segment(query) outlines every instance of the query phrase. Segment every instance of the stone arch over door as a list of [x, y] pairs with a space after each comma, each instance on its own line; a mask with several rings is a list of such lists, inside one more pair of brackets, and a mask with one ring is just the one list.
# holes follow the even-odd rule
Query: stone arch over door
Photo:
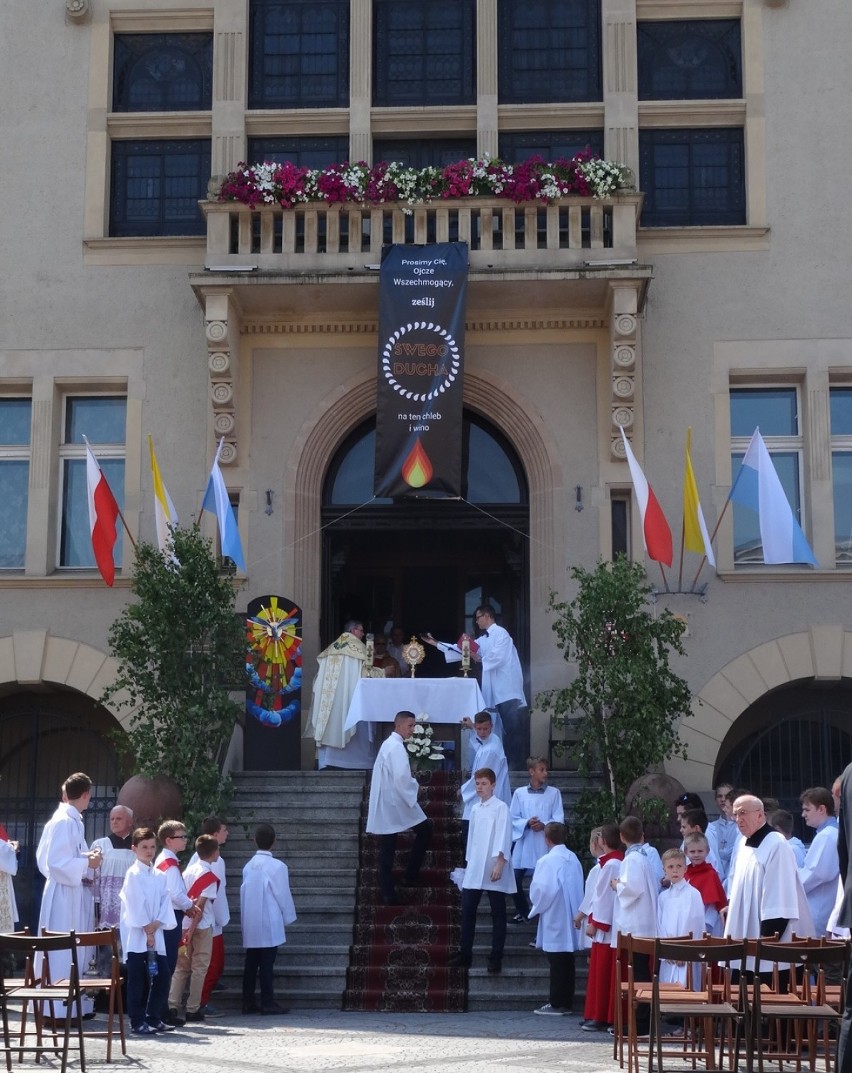
[[89, 697], [111, 713], [124, 730], [128, 729], [132, 711], [128, 708], [116, 709], [114, 705], [102, 705], [102, 695], [105, 688], [115, 682], [118, 672], [118, 664], [113, 658], [95, 647], [72, 639], [53, 636], [46, 630], [26, 630], [0, 638], [0, 690], [6, 691], [9, 686], [17, 687], [47, 683], [67, 688]]
[[693, 717], [682, 724], [680, 732], [688, 751], [688, 760], [669, 760], [665, 770], [690, 790], [700, 791], [712, 788], [715, 768], [722, 744], [732, 725], [754, 702], [773, 690], [801, 681], [836, 682], [852, 677], [852, 633], [839, 625], [813, 625], [807, 630], [768, 641], [738, 656], [714, 675], [697, 694], [693, 706]]
[[[321, 594], [321, 501], [324, 476], [337, 448], [349, 432], [375, 411], [375, 377], [359, 376], [338, 387], [304, 423], [293, 450], [293, 461], [285, 477], [285, 497], [287, 516], [293, 518], [293, 536], [284, 567], [285, 576], [293, 579], [293, 597], [303, 608], [303, 622], [309, 624], [304, 635], [304, 664], [313, 668], [319, 642], [318, 632]], [[541, 606], [556, 583], [558, 550], [563, 546], [564, 535], [556, 523], [564, 503], [564, 478], [555, 441], [534, 405], [499, 378], [465, 372], [463, 405], [496, 425], [510, 441], [524, 466], [529, 490], [531, 603]]]

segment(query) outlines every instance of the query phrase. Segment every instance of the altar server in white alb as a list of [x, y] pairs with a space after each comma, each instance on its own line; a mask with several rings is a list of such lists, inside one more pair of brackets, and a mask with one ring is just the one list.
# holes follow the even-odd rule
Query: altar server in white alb
[[[273, 857], [271, 852], [275, 841], [275, 831], [271, 825], [264, 823], [258, 826], [255, 832], [257, 851], [243, 869], [240, 893], [242, 939], [245, 950], [245, 958], [242, 989], [242, 1013], [247, 1014], [283, 1014], [289, 1011], [276, 1002], [274, 990], [274, 966], [278, 947], [286, 942], [285, 928], [296, 920], [296, 913], [290, 889], [288, 868], [285, 863]], [[255, 987], [259, 975], [261, 1005], [255, 1002]]]
[[[137, 828], [132, 834], [131, 839], [134, 862], [127, 871], [120, 893], [120, 915], [121, 943], [127, 965], [127, 1005], [133, 1034], [148, 1035], [172, 1031], [173, 1027], [162, 1021], [162, 1012], [169, 992], [170, 976], [163, 931], [175, 927], [175, 917], [165, 876], [154, 867], [157, 845], [155, 832], [149, 828]], [[153, 950], [157, 971], [152, 973], [147, 960]]]
[[516, 913], [514, 923], [522, 923], [530, 914], [530, 902], [523, 888], [523, 879], [526, 872], [534, 869], [539, 859], [549, 851], [545, 835], [545, 827], [551, 821], [562, 823], [565, 819], [561, 792], [557, 788], [546, 786], [549, 772], [546, 759], [542, 757], [529, 757], [526, 763], [529, 776], [529, 784], [515, 790], [510, 803], [514, 844], [512, 855], [512, 862], [517, 888], [514, 897]]
[[[745, 795], [734, 800], [733, 815], [744, 838], [736, 851], [728, 892], [729, 902], [723, 935], [737, 939], [765, 937], [778, 934], [782, 941], [788, 941], [794, 932], [799, 936], [814, 936], [812, 917], [798, 873], [794, 854], [783, 835], [767, 824], [762, 800], [750, 795]], [[769, 971], [771, 966], [765, 961], [757, 971]]]
[[462, 889], [460, 950], [450, 960], [450, 965], [467, 967], [471, 965], [477, 910], [483, 890], [488, 893], [492, 919], [492, 944], [486, 967], [489, 973], [501, 973], [506, 933], [506, 895], [515, 891], [514, 874], [511, 867], [511, 818], [507, 805], [494, 795], [495, 775], [491, 769], [481, 768], [474, 773], [476, 789], [479, 800], [472, 810], [466, 850], [466, 865]]
[[[660, 893], [658, 900], [657, 932], [660, 938], [671, 938], [687, 936], [698, 939], [704, 934], [705, 913], [703, 900], [699, 891], [685, 881], [687, 859], [683, 851], [674, 848], [666, 851], [662, 857], [665, 876], [670, 885]], [[687, 984], [686, 965], [667, 960], [659, 966], [659, 978], [661, 982]]]
[[543, 950], [548, 958], [550, 970], [550, 1001], [533, 1012], [544, 1015], [567, 1015], [572, 1011], [575, 991], [575, 951], [581, 948], [579, 933], [574, 924], [574, 918], [579, 912], [584, 894], [584, 888], [582, 868], [576, 855], [566, 846], [567, 830], [563, 822], [552, 821], [547, 823], [542, 833], [546, 846], [546, 853], [537, 861], [530, 887], [531, 906], [530, 917], [538, 917], [536, 947]]
[[395, 717], [393, 731], [381, 745], [373, 769], [369, 800], [366, 832], [380, 837], [379, 856], [379, 879], [382, 901], [386, 904], [400, 904], [393, 877], [393, 868], [397, 834], [413, 828], [415, 840], [402, 881], [403, 885], [414, 886], [418, 884], [422, 864], [432, 836], [432, 824], [418, 803], [418, 783], [412, 774], [405, 743], [413, 735], [416, 718], [413, 712], [401, 711]]
[[[42, 898], [38, 928], [54, 931], [90, 931], [93, 927], [92, 898], [84, 892], [83, 882], [89, 868], [98, 869], [103, 861], [98, 850], [90, 851], [86, 842], [82, 815], [90, 803], [92, 780], [85, 773], [75, 773], [66, 779], [62, 787], [62, 801], [45, 827], [36, 851], [36, 863], [46, 881]], [[71, 966], [71, 953], [58, 952], [48, 955], [51, 979], [67, 979]], [[78, 965], [82, 974], [89, 961], [89, 949], [77, 951]], [[92, 999], [84, 995], [83, 1013], [92, 1012]], [[37, 956], [36, 973], [41, 971], [41, 958]]]
[[798, 870], [811, 912], [817, 937], [828, 934], [828, 920], [833, 910], [837, 895], [837, 886], [840, 873], [838, 850], [838, 824], [834, 814], [834, 798], [826, 787], [816, 787], [805, 790], [801, 795], [802, 816], [807, 826], [816, 832], [807, 850], [803, 866]]
[[508, 806], [512, 798], [508, 775], [508, 766], [501, 739], [494, 733], [492, 717], [488, 711], [482, 711], [476, 714], [472, 722], [468, 716], [461, 721], [462, 728], [474, 731], [471, 737], [471, 750], [473, 758], [470, 777], [462, 784], [459, 791], [462, 803], [462, 822], [463, 842], [466, 841], [471, 810], [478, 802], [473, 771], [486, 766], [494, 771], [496, 776], [495, 795]]

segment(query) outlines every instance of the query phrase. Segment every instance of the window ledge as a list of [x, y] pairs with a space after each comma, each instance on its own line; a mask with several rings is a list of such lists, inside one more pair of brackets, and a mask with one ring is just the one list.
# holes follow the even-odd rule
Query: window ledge
[[[18, 574], [7, 576], [0, 574], [0, 590], [35, 589], [61, 589], [72, 588], [103, 589], [107, 587], [98, 572], [82, 572], [74, 575], [59, 573], [43, 576], [29, 576]], [[129, 577], [122, 577], [116, 576], [113, 588], [117, 590], [129, 590], [133, 580]]]
[[162, 236], [90, 238], [84, 240], [84, 265], [109, 265], [113, 266], [151, 264], [174, 264], [201, 267], [204, 262], [206, 243], [206, 236]]
[[786, 569], [775, 567], [745, 567], [733, 570], [721, 570], [717, 572], [717, 578], [724, 583], [747, 583], [782, 582], [791, 583], [830, 582], [852, 582], [852, 571], [847, 567], [812, 569], [805, 567], [798, 567], [793, 563]]
[[643, 256], [671, 253], [744, 252], [769, 249], [769, 226], [733, 225], [727, 226], [647, 227], [639, 226], [637, 241], [638, 249]]

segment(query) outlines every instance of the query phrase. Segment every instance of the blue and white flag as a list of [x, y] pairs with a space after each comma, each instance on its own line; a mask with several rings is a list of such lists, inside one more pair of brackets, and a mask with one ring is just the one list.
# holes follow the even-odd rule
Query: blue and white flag
[[757, 428], [750, 442], [731, 490], [729, 499], [754, 511], [758, 514], [764, 564], [807, 563], [817, 566], [817, 561], [792, 510], [768, 451]]
[[212, 467], [201, 508], [216, 515], [218, 524], [222, 556], [229, 556], [240, 571], [245, 572], [246, 568], [236, 519], [219, 465], [219, 460], [224, 440], [221, 438]]

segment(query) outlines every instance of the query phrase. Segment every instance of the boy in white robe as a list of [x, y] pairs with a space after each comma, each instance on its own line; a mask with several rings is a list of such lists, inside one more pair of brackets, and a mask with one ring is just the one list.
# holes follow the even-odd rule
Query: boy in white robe
[[600, 865], [598, 859], [604, 851], [600, 844], [601, 828], [596, 826], [590, 833], [589, 854], [595, 861], [585, 880], [583, 898], [573, 919], [574, 927], [578, 929], [579, 941], [579, 949], [588, 951], [591, 947], [591, 937], [587, 934], [585, 923], [591, 912], [595, 888], [600, 871]]
[[557, 788], [546, 786], [549, 772], [547, 761], [542, 757], [529, 757], [526, 764], [529, 775], [529, 786], [517, 787], [511, 799], [510, 812], [512, 819], [514, 845], [512, 853], [512, 866], [514, 870], [517, 890], [514, 896], [516, 914], [512, 922], [519, 923], [525, 922], [530, 913], [530, 903], [523, 889], [523, 878], [526, 871], [534, 869], [539, 859], [548, 852], [545, 836], [545, 825], [552, 821], [561, 823], [565, 820], [561, 793]]
[[[160, 826], [157, 832], [158, 841], [163, 847], [155, 862], [154, 868], [163, 875], [170, 897], [176, 923], [173, 927], [164, 929], [164, 939], [170, 979], [176, 967], [184, 916], [188, 914], [191, 917], [199, 915], [193, 902], [188, 895], [181, 871], [177, 853], [185, 851], [188, 837], [184, 824], [175, 820], [166, 820]], [[161, 1018], [167, 1024], [171, 1023], [167, 993]]]
[[575, 987], [575, 966], [574, 953], [579, 947], [579, 937], [573, 921], [583, 897], [583, 881], [582, 868], [576, 855], [566, 846], [567, 830], [563, 822], [549, 821], [543, 831], [547, 852], [537, 861], [530, 887], [531, 907], [529, 916], [539, 918], [535, 945], [546, 953], [549, 964], [549, 1002], [533, 1011], [537, 1014], [563, 1016], [572, 1013]]
[[462, 844], [465, 848], [471, 810], [478, 802], [475, 785], [474, 772], [480, 768], [487, 767], [494, 771], [496, 776], [495, 795], [509, 805], [512, 797], [508, 775], [508, 766], [501, 738], [495, 733], [491, 714], [487, 711], [482, 711], [476, 714], [472, 722], [468, 716], [461, 721], [462, 728], [474, 731], [470, 741], [470, 750], [472, 754], [471, 774], [467, 781], [462, 784], [459, 791], [462, 803]]
[[[670, 938], [688, 936], [701, 939], [704, 929], [704, 902], [698, 890], [685, 881], [687, 862], [685, 854], [680, 849], [669, 849], [662, 855], [665, 877], [669, 882], [668, 888], [662, 891], [657, 901], [657, 930], [659, 938]], [[676, 983], [686, 986], [687, 980], [686, 964], [666, 960], [659, 967], [659, 978], [661, 982]]]
[[[89, 850], [86, 842], [82, 814], [88, 807], [91, 795], [92, 781], [85, 773], [75, 773], [67, 778], [62, 786], [63, 799], [44, 829], [36, 851], [36, 860], [39, 870], [46, 879], [37, 928], [60, 932], [93, 930], [93, 900], [84, 890], [83, 883], [89, 869], [98, 869], [103, 861], [100, 852]], [[48, 955], [51, 980], [68, 979], [71, 967], [71, 954], [61, 951]], [[90, 957], [90, 950], [78, 949], [77, 953], [79, 972], [84, 973]], [[84, 1015], [93, 1011], [93, 1000], [84, 994], [82, 1005]], [[41, 973], [41, 956], [37, 955], [35, 962], [35, 973]]]
[[828, 933], [828, 920], [836, 901], [837, 883], [840, 873], [837, 841], [838, 837], [838, 825], [834, 813], [834, 800], [830, 791], [824, 787], [813, 787], [801, 793], [802, 816], [807, 826], [816, 832], [808, 848], [803, 866], [799, 868], [799, 875], [810, 907], [817, 937]]
[[615, 948], [611, 944], [615, 911], [615, 891], [611, 882], [619, 875], [624, 856], [618, 826], [607, 824], [601, 827], [597, 847], [593, 841], [592, 852], [597, 858], [598, 871], [586, 925], [586, 934], [591, 940], [589, 968], [584, 1015], [581, 1027], [586, 1032], [603, 1031], [614, 1021]]
[[[619, 826], [620, 836], [626, 852], [617, 878], [611, 882], [616, 893], [611, 942], [616, 949], [619, 932], [642, 937], [657, 937], [657, 899], [659, 888], [652, 864], [643, 852], [644, 834], [641, 821], [636, 816], [627, 816]], [[647, 955], [636, 953], [633, 958], [633, 974], [636, 982], [647, 982], [651, 981], [650, 960]], [[641, 1003], [637, 1008], [636, 1021], [637, 1032], [640, 1036], [648, 1033], [650, 1021], [650, 1006]]]
[[471, 967], [477, 908], [483, 891], [488, 893], [492, 917], [492, 933], [491, 952], [487, 962], [488, 973], [497, 973], [501, 971], [506, 932], [506, 894], [515, 892], [515, 880], [511, 865], [512, 825], [508, 806], [494, 795], [496, 776], [490, 768], [479, 768], [474, 774], [478, 803], [472, 810], [467, 847], [467, 861], [462, 888], [460, 951], [451, 958], [449, 964], [454, 966]]
[[[274, 965], [278, 947], [286, 941], [285, 928], [297, 919], [289, 884], [289, 877], [287, 865], [272, 856], [271, 850], [275, 842], [275, 832], [271, 825], [263, 823], [258, 826], [255, 833], [257, 852], [244, 867], [240, 895], [242, 939], [245, 950], [245, 958], [242, 988], [242, 1013], [247, 1014], [282, 1014], [289, 1011], [276, 1002], [274, 991]], [[259, 1007], [255, 1001], [255, 986], [259, 975], [261, 1002]]]
[[[139, 1035], [150, 1035], [172, 1031], [173, 1027], [162, 1022], [161, 1013], [168, 994], [170, 976], [163, 935], [163, 929], [174, 927], [174, 914], [164, 875], [152, 866], [157, 850], [156, 834], [151, 828], [137, 828], [130, 837], [135, 860], [126, 873], [119, 897], [121, 941], [127, 967], [127, 1003], [132, 1033]], [[156, 964], [156, 973], [148, 964], [153, 954]]]

